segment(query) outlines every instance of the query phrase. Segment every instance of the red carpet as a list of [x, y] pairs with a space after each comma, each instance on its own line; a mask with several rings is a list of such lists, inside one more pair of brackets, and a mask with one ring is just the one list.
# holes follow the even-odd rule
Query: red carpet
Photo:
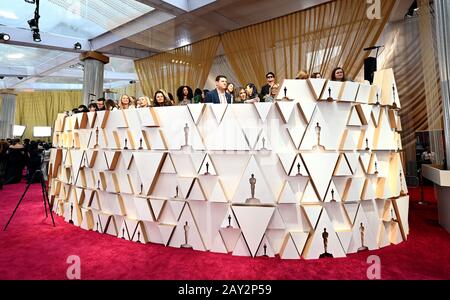
[[[34, 183], [21, 205], [7, 231], [0, 231], [0, 279], [66, 279], [66, 272], [69, 265], [65, 262], [70, 255], [78, 255], [81, 260], [81, 279], [92, 279], [230, 279], [267, 280], [288, 279], [367, 279], [366, 273], [369, 266], [366, 262], [368, 255], [378, 255], [381, 260], [381, 279], [450, 279], [450, 235], [438, 225], [435, 199], [426, 199], [435, 204], [423, 207], [411, 202], [410, 221], [410, 235], [408, 241], [396, 246], [391, 246], [377, 251], [354, 254], [342, 259], [333, 259], [285, 261], [271, 258], [246, 258], [182, 249], [171, 248], [153, 244], [141, 245], [109, 236], [83, 230], [64, 222], [62, 218], [56, 217], [56, 228], [51, 227], [51, 218], [45, 219], [40, 186]], [[7, 185], [1, 194], [0, 226], [3, 228], [25, 187], [25, 184]], [[412, 201], [417, 202], [420, 196], [419, 191], [411, 189]], [[425, 195], [429, 198], [434, 198], [432, 188], [427, 188]]]

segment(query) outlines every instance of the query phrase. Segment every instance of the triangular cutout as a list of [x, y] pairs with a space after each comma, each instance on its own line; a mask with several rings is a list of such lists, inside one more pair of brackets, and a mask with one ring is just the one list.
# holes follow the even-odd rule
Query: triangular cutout
[[284, 122], [284, 123], [288, 123], [291, 117], [293, 111], [296, 106], [296, 103], [292, 101], [293, 102], [277, 102], [276, 105]]
[[242, 234], [240, 234], [238, 241], [237, 241], [233, 251], [233, 256], [252, 256], [248, 246]]
[[189, 104], [187, 105], [191, 116], [195, 124], [198, 125], [199, 122], [205, 107], [205, 104], [204, 104], [198, 103], [200, 104]]
[[213, 176], [217, 175], [216, 170], [210, 156], [207, 154], [204, 158], [202, 162], [199, 171], [198, 169], [198, 174], [201, 175], [213, 175]]
[[287, 234], [280, 249], [280, 258], [283, 259], [300, 259], [300, 255], [294, 242], [289, 232]]
[[255, 255], [260, 242], [267, 227], [275, 209], [274, 207], [254, 207], [234, 206], [233, 210], [237, 219], [241, 229], [245, 238], [248, 243], [249, 248], [253, 256]]
[[272, 106], [272, 103], [258, 102], [256, 103], [254, 103], [254, 105], [257, 111], [259, 116], [264, 124], [264, 122], [265, 122]]
[[255, 256], [260, 257], [275, 257], [275, 255], [274, 251], [271, 246], [265, 234], [264, 236], [257, 251]]
[[339, 157], [338, 161], [335, 168], [333, 176], [352, 176], [352, 172], [347, 162], [347, 159], [345, 158], [345, 154], [342, 153]]
[[298, 201], [298, 200], [295, 195], [291, 188], [290, 184], [286, 181], [283, 186], [282, 191], [278, 199], [278, 203], [297, 203]]
[[306, 165], [308, 171], [315, 187], [321, 200], [324, 199], [325, 194], [333, 174], [334, 169], [339, 155], [338, 153], [303, 153], [302, 156]]
[[228, 105], [229, 104], [212, 104], [214, 105], [210, 105], [210, 107], [212, 111], [214, 116], [219, 124], [221, 123], [224, 115], [227, 109]]

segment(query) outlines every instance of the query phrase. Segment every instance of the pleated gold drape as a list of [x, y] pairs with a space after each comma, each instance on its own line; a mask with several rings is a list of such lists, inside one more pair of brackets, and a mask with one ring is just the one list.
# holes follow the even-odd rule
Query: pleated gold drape
[[217, 36], [189, 45], [160, 54], [139, 60], [135, 61], [135, 68], [142, 86], [143, 93], [151, 98], [158, 89], [164, 89], [175, 94], [178, 87], [183, 85], [187, 85], [194, 89], [198, 87], [202, 88], [206, 81], [211, 66], [216, 54], [220, 38]]
[[23, 137], [33, 139], [33, 126], [50, 126], [53, 128], [58, 113], [65, 111], [67, 111], [79, 106], [82, 102], [82, 92], [78, 90], [69, 91], [46, 91], [26, 92], [22, 92], [17, 95], [16, 102], [16, 108], [15, 125], [26, 125], [26, 130]]
[[387, 0], [381, 1], [381, 19], [368, 19], [368, 2], [359, 0], [340, 0], [331, 2], [268, 21], [223, 34], [222, 41], [225, 52], [241, 84], [252, 82], [260, 88], [265, 82], [265, 74], [269, 71], [275, 71], [279, 81], [288, 78], [294, 78], [299, 70], [306, 70], [310, 73], [319, 71], [328, 78], [335, 67], [340, 66], [346, 70], [347, 75], [353, 78], [358, 74], [368, 53], [363, 51], [365, 47], [375, 45], [391, 13], [396, 0]]

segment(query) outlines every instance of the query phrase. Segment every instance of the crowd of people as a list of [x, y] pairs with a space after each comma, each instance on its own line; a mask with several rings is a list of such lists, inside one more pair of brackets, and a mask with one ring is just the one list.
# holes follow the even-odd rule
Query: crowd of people
[[48, 165], [50, 160], [51, 144], [40, 141], [30, 141], [30, 139], [24, 139], [23, 142], [19, 139], [2, 139], [0, 142], [0, 190], [3, 189], [3, 185], [17, 183], [21, 182], [22, 178], [25, 176], [27, 183], [33, 183], [38, 181], [40, 177], [35, 176], [33, 181], [33, 175], [37, 170], [41, 170], [44, 176], [44, 179], [47, 180], [47, 175]]
[[[195, 88], [194, 92], [190, 86], [180, 86], [176, 92], [177, 102], [172, 94], [163, 89], [158, 90], [154, 93], [153, 98], [146, 96], [142, 96], [137, 98], [125, 94], [117, 101], [111, 99], [99, 98], [96, 103], [91, 103], [87, 106], [83, 105], [73, 109], [71, 113], [87, 112], [107, 110], [118, 110], [132, 108], [168, 106], [193, 104], [200, 103], [235, 103], [275, 102], [280, 89], [280, 84], [277, 83], [276, 76], [273, 72], [266, 73], [266, 83], [262, 88], [260, 92], [258, 92], [256, 85], [252, 83], [236, 88], [234, 84], [228, 81], [227, 77], [223, 75], [217, 76], [215, 82], [216, 88], [210, 91], [206, 89]], [[330, 77], [334, 81], [347, 81], [343, 68], [338, 67], [334, 69]], [[301, 70], [297, 75], [295, 79], [322, 78], [321, 73], [317, 73], [309, 74], [305, 71]]]

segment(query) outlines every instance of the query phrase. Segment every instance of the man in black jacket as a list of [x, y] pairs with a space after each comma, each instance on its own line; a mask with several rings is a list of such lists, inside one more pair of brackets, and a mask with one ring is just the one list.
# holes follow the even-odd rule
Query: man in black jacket
[[262, 102], [266, 102], [265, 101], [264, 95], [265, 96], [270, 94], [270, 89], [275, 83], [275, 74], [272, 72], [270, 72], [266, 74], [266, 76], [267, 84], [262, 87], [261, 91], [260, 98]]

